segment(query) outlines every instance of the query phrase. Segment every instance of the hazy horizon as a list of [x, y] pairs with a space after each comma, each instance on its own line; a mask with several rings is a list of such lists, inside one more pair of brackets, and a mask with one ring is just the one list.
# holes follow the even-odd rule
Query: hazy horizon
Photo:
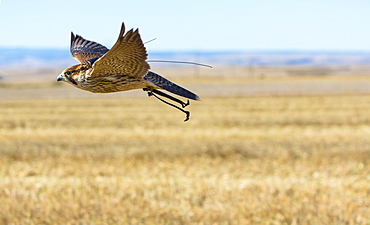
[[[168, 60], [187, 61], [217, 65], [230, 65], [249, 66], [253, 65], [268, 66], [295, 66], [299, 65], [306, 66], [336, 66], [359, 65], [370, 65], [370, 51], [333, 51], [295, 50], [262, 50], [216, 51], [198, 51], [184, 50], [180, 51], [172, 50], [160, 51], [156, 50], [148, 51], [148, 60]], [[64, 67], [78, 62], [72, 58], [68, 49], [24, 48], [0, 48], [0, 68], [46, 68]], [[171, 65], [167, 63], [161, 65]], [[170, 64], [176, 66], [179, 64]]]

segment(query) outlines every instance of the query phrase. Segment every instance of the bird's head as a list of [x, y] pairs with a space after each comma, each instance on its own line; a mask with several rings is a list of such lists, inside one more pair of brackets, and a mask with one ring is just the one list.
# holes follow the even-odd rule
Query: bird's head
[[85, 74], [87, 69], [89, 67], [83, 64], [78, 64], [80, 65], [74, 65], [64, 70], [57, 78], [57, 82], [62, 81], [69, 83], [76, 86], [78, 85], [78, 79], [80, 75]]

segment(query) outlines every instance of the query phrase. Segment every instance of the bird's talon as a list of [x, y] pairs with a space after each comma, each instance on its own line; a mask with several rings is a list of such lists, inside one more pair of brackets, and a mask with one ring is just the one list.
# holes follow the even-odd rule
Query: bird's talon
[[190, 116], [190, 112], [188, 111], [184, 111], [185, 115], [186, 113], [186, 117], [184, 121], [184, 122], [188, 121]]
[[186, 103], [182, 103], [181, 106], [182, 104], [182, 108], [184, 108], [189, 105], [190, 105], [190, 103], [188, 99]]

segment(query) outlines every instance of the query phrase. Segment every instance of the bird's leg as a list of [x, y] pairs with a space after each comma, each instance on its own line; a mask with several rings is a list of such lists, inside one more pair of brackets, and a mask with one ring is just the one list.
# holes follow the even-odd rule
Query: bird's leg
[[190, 104], [189, 100], [188, 99], [186, 103], [172, 96], [158, 90], [154, 89], [150, 92], [152, 92], [167, 98], [179, 103], [180, 105], [181, 103], [182, 108], [184, 108]]
[[181, 100], [174, 97], [158, 90], [156, 89], [147, 88], [143, 88], [144, 91], [147, 91], [149, 96], [150, 96], [152, 95], [148, 93], [151, 92], [152, 92], [156, 94], [160, 95], [176, 102], [180, 104], [181, 104], [182, 108], [184, 108], [189, 105], [190, 105], [190, 103], [188, 99], [186, 103], [182, 101]]
[[[190, 112], [188, 111], [186, 111], [179, 107], [162, 99], [159, 97], [152, 91], [145, 89], [143, 90], [148, 91], [148, 95], [149, 97], [152, 96], [156, 97], [159, 100], [165, 103], [178, 109], [186, 114], [186, 118], [185, 118], [184, 122], [188, 121], [190, 116]], [[165, 93], [161, 92], [159, 92], [163, 94]]]

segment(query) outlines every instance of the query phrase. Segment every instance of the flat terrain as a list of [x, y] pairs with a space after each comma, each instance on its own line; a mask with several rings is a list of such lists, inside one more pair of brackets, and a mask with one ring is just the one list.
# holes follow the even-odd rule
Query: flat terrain
[[[370, 76], [326, 76], [322, 77], [318, 76], [296, 76], [292, 77], [176, 77], [169, 80], [179, 84], [196, 93], [202, 98], [207, 97], [232, 97], [255, 96], [280, 96], [303, 95], [331, 95], [366, 94], [370, 94]], [[146, 98], [147, 94], [140, 90], [103, 94], [96, 94], [88, 92], [75, 88], [68, 84], [55, 82], [55, 77], [46, 79], [47, 83], [0, 83], [0, 100], [48, 99], [52, 100], [57, 99], [84, 99], [109, 98], [113, 99], [120, 98]]]
[[194, 102], [187, 108], [192, 112], [190, 121], [184, 123], [182, 113], [138, 91], [102, 96], [87, 93], [64, 86], [44, 84], [30, 86], [18, 84], [1, 86], [0, 94], [0, 224], [344, 224], [370, 224], [370, 78], [365, 76], [329, 77], [247, 78], [175, 78], [178, 82], [201, 95], [202, 102]]

